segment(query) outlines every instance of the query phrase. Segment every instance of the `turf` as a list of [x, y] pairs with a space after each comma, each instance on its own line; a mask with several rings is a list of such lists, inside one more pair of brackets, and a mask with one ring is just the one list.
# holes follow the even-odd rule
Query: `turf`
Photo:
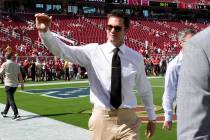
[[[88, 126], [87, 126], [90, 115], [89, 113], [92, 108], [92, 106], [89, 101], [89, 97], [74, 98], [68, 99], [60, 99], [52, 98], [44, 96], [41, 96], [41, 94], [30, 94], [22, 93], [19, 88], [15, 96], [18, 108], [24, 109], [24, 110], [28, 111], [45, 116], [61, 121], [78, 126], [83, 128], [88, 129]], [[154, 99], [154, 103], [159, 106], [163, 105], [162, 104], [162, 99], [164, 78], [156, 78], [154, 79], [150, 79], [150, 81], [153, 87]], [[163, 130], [162, 129], [162, 124], [157, 124], [157, 127], [155, 135], [152, 139], [153, 140], [176, 140], [176, 124], [173, 125], [173, 127], [172, 131], [167, 132]], [[60, 84], [54, 85], [26, 87], [25, 90], [38, 89], [48, 89], [57, 88], [80, 87], [87, 87], [89, 83], [84, 83], [80, 84], [64, 84], [58, 85]], [[142, 140], [146, 139], [144, 135], [146, 128], [146, 124], [141, 124], [139, 131], [140, 135], [140, 139]], [[0, 87], [0, 101], [1, 103], [5, 103], [5, 98], [4, 89]], [[138, 104], [141, 104], [141, 100], [138, 96]], [[159, 112], [157, 113], [161, 113], [163, 112]]]

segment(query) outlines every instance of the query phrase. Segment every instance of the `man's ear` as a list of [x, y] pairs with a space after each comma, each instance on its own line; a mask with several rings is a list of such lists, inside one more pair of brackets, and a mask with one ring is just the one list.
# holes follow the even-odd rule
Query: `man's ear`
[[180, 47], [181, 45], [181, 48], [184, 44], [184, 42], [183, 41], [179, 41], [178, 43]]

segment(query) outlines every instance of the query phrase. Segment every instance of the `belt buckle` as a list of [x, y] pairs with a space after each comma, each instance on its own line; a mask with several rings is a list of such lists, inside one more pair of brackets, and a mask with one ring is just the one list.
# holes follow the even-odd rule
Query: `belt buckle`
[[114, 109], [110, 109], [108, 112], [108, 113], [110, 117], [114, 117], [118, 115], [118, 110]]

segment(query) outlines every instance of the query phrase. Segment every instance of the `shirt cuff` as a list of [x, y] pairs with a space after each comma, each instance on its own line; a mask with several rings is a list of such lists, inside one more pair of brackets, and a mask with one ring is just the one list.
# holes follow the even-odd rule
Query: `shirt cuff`
[[166, 110], [164, 114], [165, 118], [165, 121], [172, 121], [173, 117], [173, 113], [172, 112], [168, 112]]
[[156, 120], [156, 115], [154, 109], [155, 108], [147, 110], [148, 114], [148, 119], [151, 120]]

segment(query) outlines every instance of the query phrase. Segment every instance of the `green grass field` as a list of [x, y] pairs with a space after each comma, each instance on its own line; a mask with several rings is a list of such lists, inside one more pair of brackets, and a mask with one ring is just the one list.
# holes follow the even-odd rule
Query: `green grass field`
[[[52, 118], [60, 121], [78, 126], [83, 128], [88, 129], [88, 120], [90, 116], [90, 112], [92, 108], [92, 106], [89, 101], [89, 97], [84, 97], [64, 99], [50, 98], [52, 97], [43, 96], [39, 93], [33, 94], [29, 94], [21, 92], [19, 88], [18, 90], [15, 97], [18, 108], [38, 114]], [[154, 79], [150, 79], [151, 84], [152, 84], [154, 96], [154, 104], [160, 106], [162, 105], [162, 99], [164, 80], [163, 78], [156, 78]], [[158, 123], [155, 135], [151, 140], [176, 140], [176, 123], [173, 124], [173, 126], [172, 131], [166, 131], [162, 130], [162, 123]], [[84, 83], [76, 84], [78, 83], [73, 83], [71, 84], [62, 84], [48, 85], [44, 85], [25, 87], [25, 90], [38, 89], [53, 89], [57, 88], [80, 87], [88, 87], [88, 83]], [[146, 139], [144, 135], [146, 128], [146, 124], [141, 124], [139, 131], [141, 140], [145, 140]], [[5, 103], [5, 97], [4, 88], [0, 88], [0, 101], [1, 103]], [[140, 98], [138, 95], [138, 103], [141, 104]], [[157, 113], [163, 113], [161, 112], [163, 111], [159, 112]], [[26, 83], [30, 83], [32, 82], [28, 82]], [[47, 82], [50, 83], [52, 82]]]

